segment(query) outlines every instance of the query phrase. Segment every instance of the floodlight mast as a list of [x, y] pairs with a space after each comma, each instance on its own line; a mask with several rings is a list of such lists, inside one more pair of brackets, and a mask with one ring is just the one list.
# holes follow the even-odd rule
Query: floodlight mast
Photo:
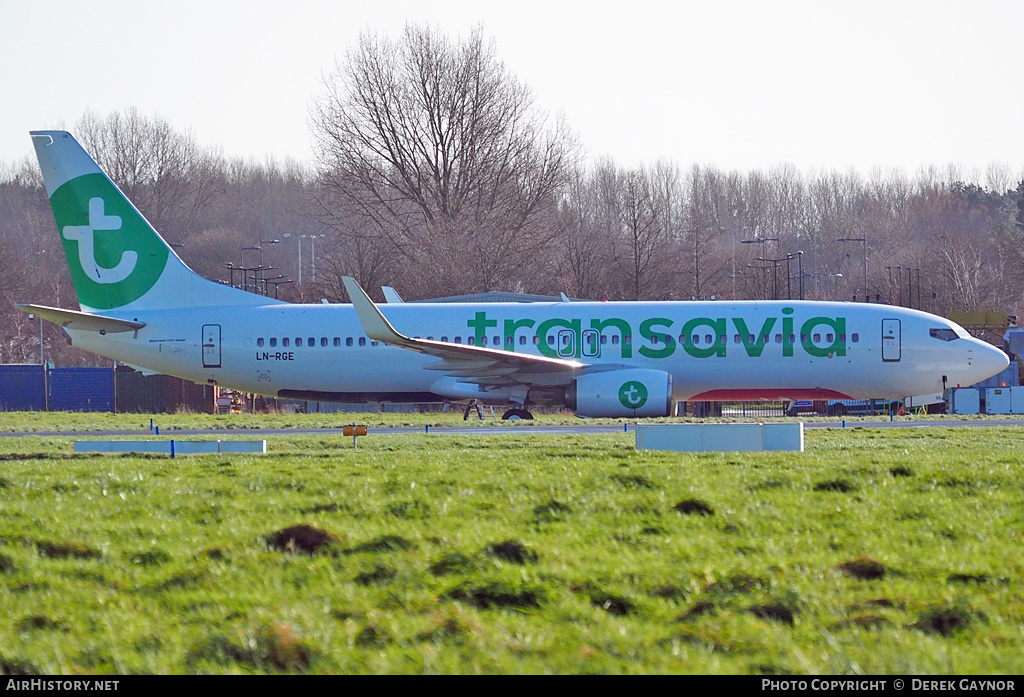
[[869, 294], [867, 286], [867, 268], [866, 245], [866, 238], [853, 238], [843, 237], [836, 240], [839, 242], [861, 242], [863, 246], [863, 287], [865, 295], [865, 302], [869, 302]]

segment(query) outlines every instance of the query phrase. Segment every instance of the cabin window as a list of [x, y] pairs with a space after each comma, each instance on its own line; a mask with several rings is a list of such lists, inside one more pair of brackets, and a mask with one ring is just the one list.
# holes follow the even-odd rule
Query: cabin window
[[829, 343], [833, 343], [834, 339], [834, 338], [833, 334], [827, 332], [826, 337], [826, 342]]
[[269, 346], [272, 347], [276, 347], [277, 345], [277, 337], [273, 337], [269, 339]]
[[286, 337], [282, 338], [282, 346], [287, 348], [290, 344], [290, 339]]
[[455, 336], [454, 339], [454, 343], [458, 343], [461, 344], [462, 342], [462, 340], [460, 336]]
[[806, 343], [808, 342], [808, 338], [809, 334], [803, 333], [799, 336], [801, 337], [801, 341], [802, 343]]
[[336, 347], [340, 347], [341, 345], [341, 341], [340, 337], [334, 337], [333, 340], [333, 346]]
[[787, 343], [791, 345], [795, 343], [795, 338], [796, 340], [795, 334], [789, 334], [787, 337]]
[[346, 346], [349, 347], [353, 346], [353, 338], [351, 337], [347, 337], [345, 341]]
[[776, 344], [782, 343], [782, 335], [780, 334], [776, 334], [774, 340]]
[[366, 338], [361, 336], [358, 340], [358, 345], [363, 348], [366, 344]]
[[748, 339], [747, 343], [751, 345], [755, 344], [756, 338], [754, 335], [748, 335]]
[[526, 345], [527, 341], [527, 337], [524, 335], [519, 337], [519, 344], [522, 345]]
[[473, 336], [467, 336], [467, 337], [466, 341], [467, 345], [475, 345], [475, 337]]
[[448, 337], [446, 336], [442, 336], [440, 339], [440, 341], [444, 342], [448, 342]]
[[616, 346], [619, 342], [619, 335], [612, 335], [611, 339], [611, 343]]
[[428, 335], [427, 340], [433, 341], [434, 339], [434, 337], [433, 336], [429, 336]]
[[606, 344], [607, 342], [607, 336], [602, 334], [600, 337], [600, 343], [602, 344]]
[[549, 334], [546, 338], [547, 344], [549, 346], [553, 346], [554, 344], [554, 336]]
[[482, 336], [481, 339], [481, 346], [486, 346], [488, 342], [488, 338], [486, 336]]
[[713, 336], [714, 335], [708, 334], [705, 337], [706, 343], [710, 345], [710, 344], [714, 343], [715, 340]]
[[312, 347], [316, 346], [316, 341], [315, 337], [309, 337], [307, 340], [307, 346]]
[[815, 333], [813, 336], [813, 341], [815, 344], [820, 343], [821, 339], [821, 337], [820, 333]]
[[623, 343], [626, 345], [631, 345], [632, 341], [632, 336], [628, 334], [623, 337]]
[[761, 338], [761, 343], [764, 344], [768, 344], [770, 341], [770, 336], [768, 335], [762, 335]]
[[740, 335], [736, 334], [735, 336], [734, 334], [734, 343], [736, 344], [740, 344], [742, 340]]
[[681, 345], [685, 345], [686, 341], [686, 336], [681, 334], [678, 338], [678, 343]]
[[263, 347], [264, 345], [264, 338], [260, 337], [262, 338], [257, 338], [257, 339], [256, 343], [257, 347]]
[[839, 340], [842, 344], [846, 342], [846, 333], [842, 333], [837, 336], [839, 336]]
[[540, 345], [540, 337], [536, 335], [533, 337], [533, 341], [534, 345]]
[[375, 341], [371, 341], [371, 346], [375, 347], [379, 345], [379, 342]]
[[700, 343], [700, 339], [699, 335], [694, 334], [696, 335], [693, 335], [691, 340], [692, 344], [696, 345]]
[[496, 346], [500, 346], [501, 344], [501, 337], [497, 336], [493, 336], [493, 345]]
[[327, 347], [328, 345], [328, 341], [327, 337], [321, 337], [321, 346], [323, 347]]
[[296, 337], [295, 342], [295, 346], [300, 348], [303, 344], [303, 339], [300, 337]]
[[852, 342], [855, 343], [859, 342], [859, 334], [857, 333], [852, 333], [851, 338]]
[[957, 334], [953, 329], [945, 328], [933, 328], [929, 330], [930, 336], [944, 341], [952, 341], [958, 338]]
[[660, 340], [659, 335], [655, 334], [651, 336], [651, 343], [654, 344], [658, 344]]

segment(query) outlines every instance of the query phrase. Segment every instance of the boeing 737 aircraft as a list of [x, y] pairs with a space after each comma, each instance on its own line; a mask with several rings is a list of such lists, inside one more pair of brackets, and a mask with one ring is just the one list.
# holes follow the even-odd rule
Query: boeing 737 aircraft
[[332, 401], [468, 401], [507, 406], [506, 418], [530, 418], [530, 405], [564, 405], [585, 417], [649, 417], [671, 415], [675, 401], [688, 400], [831, 399], [892, 398], [939, 392], [947, 386], [969, 385], [996, 374], [1008, 365], [1007, 355], [944, 318], [918, 311], [882, 305], [796, 301], [463, 303], [414, 304], [393, 302], [377, 307], [353, 278], [344, 279], [352, 304], [289, 304], [206, 280], [189, 269], [68, 132], [40, 131], [31, 133], [79, 301], [80, 311], [32, 305], [17, 306], [63, 326], [71, 344], [143, 370], [274, 397]]

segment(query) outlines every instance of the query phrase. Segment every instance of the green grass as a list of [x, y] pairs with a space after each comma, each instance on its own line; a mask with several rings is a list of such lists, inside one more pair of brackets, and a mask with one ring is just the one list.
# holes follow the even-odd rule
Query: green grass
[[[88, 412], [0, 412], [0, 433], [37, 432], [79, 432], [109, 430], [149, 432], [151, 419], [164, 433], [189, 429], [228, 429], [237, 430], [294, 428], [309, 429], [336, 429], [348, 424], [356, 423], [372, 427], [393, 426], [401, 427], [448, 426], [506, 426], [512, 428], [537, 424], [547, 425], [614, 424], [635, 423], [636, 419], [581, 419], [570, 413], [538, 414], [534, 422], [501, 420], [502, 409], [495, 408], [496, 420], [488, 413], [483, 421], [475, 417], [464, 420], [462, 411], [457, 407], [448, 412], [404, 413], [235, 414], [215, 415], [197, 413], [147, 414]], [[720, 422], [797, 421], [791, 417], [731, 417], [714, 419], [672, 417], [661, 419], [645, 419], [645, 423], [674, 422]], [[963, 421], [996, 421], [1007, 417], [980, 415], [965, 416], [927, 415], [909, 415], [893, 419], [899, 423], [924, 420]], [[798, 420], [855, 424], [889, 419], [887, 416], [851, 417], [830, 417], [805, 413]]]
[[[807, 453], [685, 454], [634, 451], [632, 435], [369, 435], [353, 451], [350, 438], [332, 435], [271, 437], [268, 456], [145, 457], [73, 455], [71, 438], [0, 438], [0, 673], [526, 673], [1011, 674], [1024, 672], [1024, 449], [1018, 428], [852, 429], [807, 431]], [[294, 526], [309, 526], [278, 539], [274, 534]], [[322, 545], [303, 553], [303, 540]]]

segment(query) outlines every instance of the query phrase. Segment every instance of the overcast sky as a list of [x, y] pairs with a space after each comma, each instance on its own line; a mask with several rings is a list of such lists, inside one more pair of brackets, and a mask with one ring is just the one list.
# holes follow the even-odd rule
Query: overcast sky
[[233, 0], [118, 2], [110, 0], [0, 0], [0, 163], [31, 155], [29, 129], [72, 127], [88, 108], [101, 115], [135, 106], [143, 115], [163, 117], [180, 130], [190, 129], [201, 144], [221, 146], [228, 156], [311, 159], [308, 107], [328, 74], [362, 30], [398, 35], [406, 21], [433, 25], [453, 36], [465, 36], [478, 24], [495, 40], [502, 60], [534, 91], [538, 106], [566, 117], [591, 157], [606, 155], [628, 167], [665, 158], [684, 166], [696, 163], [746, 171], [789, 162], [802, 170], [895, 167], [911, 173], [922, 165], [956, 163], [981, 170], [994, 161], [1008, 164], [1015, 173], [1024, 170], [1024, 3], [1019, 0], [861, 0], [854, 2], [773, 0], [587, 2], [572, 0], [401, 1]]

